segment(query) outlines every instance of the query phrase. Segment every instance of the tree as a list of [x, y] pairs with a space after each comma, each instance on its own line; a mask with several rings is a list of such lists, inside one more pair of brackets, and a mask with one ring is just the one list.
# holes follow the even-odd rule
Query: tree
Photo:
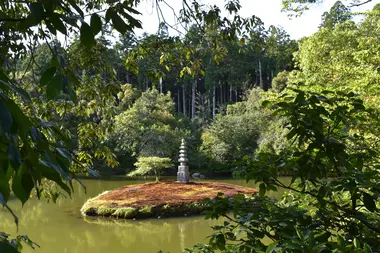
[[[319, 4], [324, 1], [322, 0], [282, 0], [283, 7], [282, 10], [287, 12], [291, 15], [301, 15], [311, 7], [309, 6], [317, 5], [315, 4]], [[356, 1], [350, 1], [350, 3], [349, 7], [356, 7], [364, 5], [368, 3], [372, 2], [372, 0], [358, 0]]]
[[[206, 213], [208, 218], [226, 217], [227, 221], [221, 226], [215, 226], [208, 245], [197, 244], [190, 252], [212, 252], [217, 249], [226, 252], [306, 252], [378, 252], [380, 243], [378, 207], [379, 177], [380, 162], [378, 150], [372, 148], [373, 144], [371, 139], [366, 138], [366, 129], [361, 127], [364, 122], [376, 128], [380, 127], [376, 119], [379, 114], [365, 108], [362, 101], [352, 93], [334, 92], [326, 91], [319, 93], [294, 90], [294, 94], [288, 94], [272, 103], [265, 102], [264, 105], [271, 105], [277, 115], [285, 116], [289, 130], [287, 138], [292, 141], [292, 145], [278, 154], [270, 152], [261, 152], [244, 160], [247, 167], [247, 181], [252, 180], [259, 184], [259, 194], [249, 199], [240, 196], [231, 201], [222, 197], [212, 200], [212, 208]], [[264, 196], [269, 191], [275, 191], [281, 188], [291, 190], [280, 202]], [[289, 175], [292, 179], [288, 185], [280, 181], [278, 175]], [[270, 242], [261, 239], [265, 237], [271, 238]]]
[[[322, 28], [310, 38], [303, 41], [296, 57], [298, 70], [292, 72], [287, 83], [295, 89], [286, 88], [283, 94], [271, 102], [264, 102], [263, 106], [268, 106], [274, 110], [274, 115], [282, 118], [288, 143], [277, 152], [264, 148], [249, 157], [243, 158], [242, 164], [247, 167], [247, 179], [259, 184], [259, 195], [247, 200], [241, 196], [232, 201], [222, 197], [212, 201], [213, 205], [207, 213], [208, 218], [224, 217], [227, 221], [221, 226], [215, 226], [208, 245], [198, 244], [189, 252], [213, 252], [217, 250], [226, 252], [376, 252], [380, 250], [379, 223], [379, 173], [380, 167], [378, 138], [380, 129], [378, 104], [377, 100], [379, 96], [377, 71], [378, 61], [378, 44], [373, 44], [378, 28], [378, 14], [375, 9], [357, 27], [351, 20], [337, 24], [332, 28]], [[280, 202], [264, 196], [269, 191], [282, 189], [290, 190]], [[292, 179], [289, 184], [280, 181], [278, 175], [289, 175]], [[286, 1], [294, 3], [313, 3], [318, 1]], [[265, 243], [264, 237], [270, 238], [271, 243]]]
[[118, 148], [135, 156], [152, 157], [167, 157], [174, 158], [178, 150], [181, 138], [188, 134], [186, 130], [177, 120], [174, 114], [174, 104], [171, 98], [170, 94], [162, 94], [156, 89], [150, 89], [142, 93], [141, 97], [136, 100], [132, 107], [125, 111], [115, 117], [115, 123], [114, 130], [110, 139], [116, 142]]
[[331, 28], [329, 29], [334, 28], [335, 25], [351, 19], [352, 17], [350, 13], [350, 9], [345, 6], [341, 1], [337, 1], [331, 8], [329, 12], [325, 12], [322, 16], [322, 22], [320, 26], [320, 27]]
[[128, 176], [145, 175], [152, 173], [156, 176], [156, 181], [160, 181], [160, 177], [164, 169], [170, 168], [174, 166], [172, 163], [170, 158], [154, 157], [138, 157], [136, 164], [135, 162], [136, 169], [128, 174]]
[[279, 93], [284, 90], [287, 86], [289, 72], [287, 71], [283, 71], [279, 73], [278, 74], [274, 79], [273, 77], [272, 83], [272, 87], [275, 91]]
[[217, 115], [216, 119], [210, 124], [209, 129], [205, 130], [203, 137], [202, 150], [212, 159], [232, 167], [233, 162], [240, 161], [242, 157], [253, 155], [259, 146], [261, 134], [265, 132], [269, 122], [271, 122], [270, 115], [260, 106], [261, 94], [257, 89], [252, 89], [246, 101], [239, 102], [232, 105], [228, 105], [226, 115]]
[[348, 90], [363, 95], [366, 105], [376, 105], [379, 92], [378, 86], [379, 72], [376, 70], [379, 63], [379, 45], [374, 42], [378, 39], [379, 21], [379, 13], [375, 11], [368, 15], [366, 19], [357, 25], [351, 21], [347, 21], [336, 25], [333, 29], [322, 28], [316, 33], [301, 43], [300, 49], [295, 55], [296, 63], [300, 70], [292, 73], [288, 82], [296, 85], [303, 83], [302, 87], [312, 87], [314, 90], [318, 85], [320, 89], [327, 88], [337, 90]]
[[[90, 94], [101, 102], [97, 108], [90, 111], [96, 122], [87, 122], [80, 129], [81, 148], [101, 144], [101, 139], [98, 135], [105, 136], [103, 131], [97, 132], [98, 124], [105, 116], [102, 105], [112, 100], [119, 91], [113, 90], [114, 86], [105, 84], [102, 78], [110, 78], [107, 66], [100, 65], [102, 58], [92, 58], [92, 49], [98, 45], [95, 38], [106, 24], [111, 24], [114, 29], [123, 34], [136, 28], [141, 28], [141, 22], [133, 16], [140, 14], [134, 7], [140, 0], [112, 1], [66, 1], [23, 1], [17, 2], [5, 0], [0, 6], [0, 50], [3, 64], [0, 65], [0, 130], [1, 172], [0, 203], [9, 209], [7, 202], [12, 191], [24, 204], [28, 199], [33, 189], [39, 198], [45, 189], [44, 184], [46, 180], [55, 182], [71, 195], [71, 182], [75, 177], [72, 164], [81, 164], [89, 173], [88, 164], [93, 156], [103, 157], [104, 152], [89, 153], [85, 152], [80, 153], [79, 162], [67, 148], [73, 144], [70, 132], [61, 130], [59, 117], [55, 118], [51, 116], [63, 116], [73, 103], [83, 116], [90, 105], [87, 101], [81, 105], [77, 95]], [[34, 86], [40, 84], [44, 98], [43, 106], [35, 108], [35, 102], [23, 85], [11, 73], [13, 60], [25, 57], [36, 48], [39, 41], [46, 41], [48, 46], [58, 34], [63, 34], [66, 40], [74, 34], [79, 35], [80, 51], [86, 56], [86, 60], [93, 59], [89, 64], [92, 82], [83, 82], [75, 66], [75, 60], [69, 58], [50, 47], [51, 63], [38, 79], [33, 81]], [[188, 23], [195, 19], [201, 20], [208, 24], [219, 24], [223, 39], [236, 38], [238, 31], [229, 27], [249, 26], [249, 20], [238, 17], [233, 21], [221, 18], [219, 10], [213, 7], [200, 8], [196, 1], [191, 7], [185, 2], [182, 19]], [[11, 252], [19, 249], [19, 244], [10, 245], [7, 236], [2, 236], [1, 245]], [[225, 7], [230, 13], [236, 15], [240, 3], [231, 1]], [[61, 102], [65, 104], [57, 115], [50, 112], [52, 103], [55, 110]], [[105, 160], [112, 160], [112, 155], [107, 151]], [[45, 120], [42, 115], [49, 115], [50, 121]], [[218, 44], [220, 40], [215, 40], [213, 45]], [[89, 23], [87, 17], [91, 17]], [[105, 88], [100, 91], [99, 87]]]

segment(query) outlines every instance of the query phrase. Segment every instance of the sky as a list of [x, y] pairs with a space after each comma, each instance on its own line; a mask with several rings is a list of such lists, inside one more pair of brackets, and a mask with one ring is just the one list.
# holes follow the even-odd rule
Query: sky
[[[266, 27], [273, 25], [283, 27], [290, 35], [291, 39], [298, 39], [305, 36], [309, 36], [316, 32], [321, 21], [321, 17], [324, 12], [329, 10], [336, 1], [337, 0], [325, 0], [322, 4], [314, 6], [300, 17], [290, 19], [286, 13], [281, 12], [282, 5], [280, 0], [240, 0], [242, 7], [239, 14], [243, 17], [247, 17], [255, 15], [263, 21]], [[142, 22], [144, 30], [136, 30], [136, 34], [140, 35], [144, 32], [156, 34], [159, 22], [155, 5], [152, 6], [152, 1], [155, 2], [155, 0], [145, 0], [138, 6], [138, 10], [143, 14], [138, 17]], [[161, 3], [162, 9], [166, 21], [171, 24], [175, 24], [174, 19], [173, 11]], [[359, 7], [352, 8], [352, 11], [357, 12], [371, 10], [377, 1], [376, 0]], [[182, 5], [182, 0], [166, 0], [167, 3], [178, 13]], [[225, 3], [225, 0], [200, 0], [201, 3], [208, 4], [217, 5], [222, 9]], [[174, 31], [169, 28], [169, 34], [174, 35]], [[345, 5], [351, 1], [342, 1]]]

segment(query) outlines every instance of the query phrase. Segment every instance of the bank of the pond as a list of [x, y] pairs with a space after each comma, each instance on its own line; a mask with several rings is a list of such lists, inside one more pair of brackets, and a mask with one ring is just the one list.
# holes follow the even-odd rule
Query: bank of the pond
[[89, 216], [103, 216], [119, 218], [126, 218], [130, 219], [135, 218], [164, 217], [185, 216], [201, 214], [208, 205], [203, 200], [216, 197], [218, 193], [223, 193], [225, 196], [230, 197], [240, 194], [251, 195], [257, 192], [255, 189], [241, 186], [217, 182], [197, 182], [186, 184], [182, 184], [171, 181], [156, 182], [134, 185], [128, 185], [109, 191], [102, 193], [96, 197], [88, 200], [81, 209], [82, 214]]

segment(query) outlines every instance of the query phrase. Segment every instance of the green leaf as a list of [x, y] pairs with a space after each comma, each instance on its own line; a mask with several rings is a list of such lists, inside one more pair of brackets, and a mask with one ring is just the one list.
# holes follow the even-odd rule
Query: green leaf
[[59, 173], [55, 170], [53, 168], [42, 165], [39, 165], [38, 167], [38, 171], [41, 172], [42, 175], [48, 179], [53, 181], [57, 183], [60, 187], [70, 195], [71, 193], [71, 191], [69, 187], [63, 182]]
[[101, 177], [101, 175], [95, 171], [89, 168], [87, 168], [87, 172], [92, 176], [99, 178]]
[[295, 128], [293, 128], [286, 136], [287, 139], [290, 140], [295, 136], [298, 134], [298, 130]]
[[30, 101], [30, 97], [28, 93], [24, 90], [14, 85], [11, 81], [5, 74], [0, 71], [0, 88], [6, 91], [11, 90], [15, 92], [20, 95], [20, 96], [26, 100]]
[[131, 25], [132, 26], [134, 26], [134, 27], [142, 29], [142, 25], [140, 21], [136, 19], [127, 13], [123, 11], [123, 12], [120, 13], [127, 19], [129, 24], [126, 28], [128, 28], [132, 29]]
[[70, 70], [68, 70], [68, 76], [70, 81], [74, 84], [73, 87], [79, 86], [80, 84], [80, 82], [75, 74]]
[[225, 246], [226, 242], [225, 238], [223, 234], [218, 234], [215, 238], [215, 242], [218, 248], [218, 249], [223, 250], [225, 250]]
[[10, 191], [9, 178], [2, 172], [0, 172], [0, 204], [5, 205], [8, 200], [10, 196]]
[[53, 23], [46, 22], [46, 25], [48, 29], [53, 35], [57, 35], [57, 31], [52, 24]]
[[16, 196], [22, 203], [24, 205], [27, 200], [29, 199], [31, 191], [34, 187], [34, 183], [32, 178], [30, 174], [26, 173], [25, 174], [24, 167], [23, 165], [17, 172], [16, 176], [14, 176], [12, 183], [12, 190]]
[[42, 74], [42, 75], [40, 79], [40, 85], [43, 86], [47, 85], [51, 80], [56, 72], [56, 67], [54, 66], [49, 68]]
[[106, 12], [105, 17], [107, 22], [109, 22], [111, 20], [112, 16], [112, 15], [114, 11], [112, 8], [109, 8]]
[[72, 157], [70, 153], [66, 150], [61, 148], [56, 148], [56, 149], [60, 155], [67, 159], [67, 160], [71, 165], [72, 161]]
[[95, 13], [93, 14], [92, 14], [91, 18], [90, 25], [94, 34], [95, 35], [99, 33], [102, 29], [102, 22], [100, 16]]
[[353, 241], [354, 243], [354, 247], [356, 248], [360, 248], [360, 243], [358, 239], [356, 238], [355, 237]]
[[66, 27], [60, 18], [59, 15], [55, 14], [53, 14], [50, 18], [50, 20], [56, 30], [60, 31], [62, 34], [67, 35], [67, 32]]
[[57, 73], [51, 80], [48, 84], [47, 87], [46, 94], [48, 99], [53, 99], [57, 97], [60, 93], [63, 87], [63, 76], [59, 73]]
[[11, 128], [13, 123], [13, 119], [11, 113], [9, 112], [7, 107], [1, 99], [0, 100], [0, 135], [4, 132], [9, 132]]
[[84, 14], [80, 7], [77, 5], [75, 0], [68, 0], [68, 1], [73, 8], [79, 13], [82, 18], [84, 18]]
[[371, 248], [368, 244], [364, 244], [364, 253], [373, 253], [372, 249]]
[[11, 114], [12, 114], [14, 122], [14, 124], [17, 123], [17, 128], [18, 126], [19, 131], [18, 133], [21, 138], [25, 138], [30, 130], [31, 122], [27, 116], [25, 116], [25, 115], [20, 108], [14, 101], [10, 100], [8, 100], [7, 103], [8, 109]]
[[[138, 11], [129, 6], [125, 6], [125, 9], [129, 12], [133, 13], [134, 14], [140, 15], [141, 13]], [[127, 3], [126, 1], [125, 3]]]
[[260, 197], [264, 197], [266, 192], [266, 187], [264, 183], [261, 183], [259, 186], [259, 193]]
[[114, 28], [119, 32], [122, 34], [125, 34], [127, 30], [127, 26], [123, 19], [115, 12], [112, 12], [111, 15], [112, 15], [111, 17], [113, 24]]
[[266, 100], [262, 102], [262, 106], [268, 108], [270, 107], [272, 103], [270, 101]]
[[16, 170], [19, 168], [22, 162], [21, 159], [21, 155], [19, 151], [15, 145], [13, 144], [9, 144], [7, 150], [7, 154], [11, 164], [12, 168]]
[[376, 210], [376, 204], [374, 200], [373, 196], [371, 196], [371, 195], [367, 193], [363, 193], [363, 201], [365, 206], [368, 210], [372, 212]]
[[75, 90], [73, 88], [71, 83], [69, 83], [68, 88], [68, 93], [72, 102], [76, 104], [77, 102], [77, 98]]
[[83, 22], [81, 27], [80, 30], [80, 40], [83, 45], [88, 48], [91, 48], [95, 43], [94, 34], [92, 28], [85, 22]]
[[274, 241], [276, 242], [271, 243], [267, 248], [265, 252], [266, 253], [271, 253], [277, 248], [278, 242], [279, 241]]
[[42, 4], [37, 2], [33, 2], [35, 3], [30, 3], [30, 7], [31, 15], [36, 23], [40, 22], [42, 19], [42, 18], [44, 11]]
[[19, 251], [14, 247], [10, 244], [4, 241], [0, 241], [0, 252], [5, 253], [19, 253]]

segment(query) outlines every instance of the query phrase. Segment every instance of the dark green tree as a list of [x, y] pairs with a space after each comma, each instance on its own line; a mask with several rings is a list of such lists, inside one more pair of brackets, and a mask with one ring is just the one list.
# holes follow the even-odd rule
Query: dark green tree
[[328, 28], [330, 29], [334, 28], [336, 24], [349, 20], [353, 17], [350, 13], [350, 9], [345, 6], [341, 1], [337, 1], [331, 8], [329, 12], [325, 12], [322, 16], [322, 21], [320, 25], [320, 27]]

